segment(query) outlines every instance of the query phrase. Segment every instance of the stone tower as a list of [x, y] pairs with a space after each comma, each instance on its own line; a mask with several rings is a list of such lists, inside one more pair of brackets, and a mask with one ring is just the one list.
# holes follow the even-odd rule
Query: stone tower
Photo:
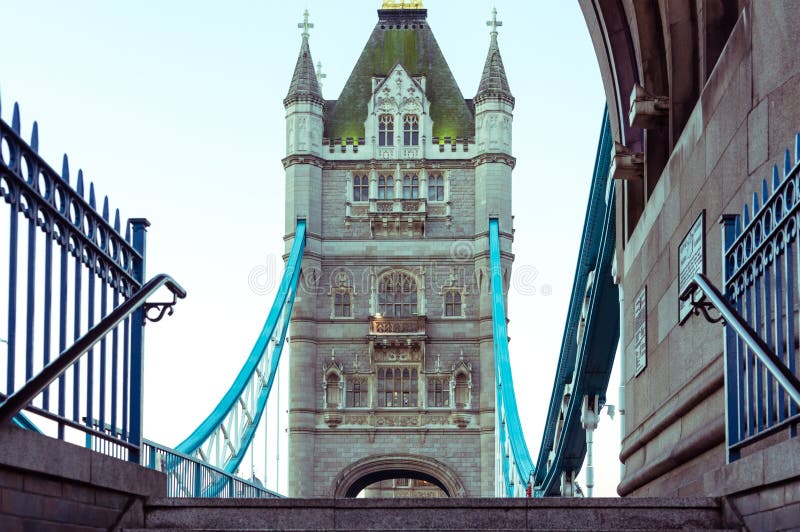
[[465, 100], [434, 38], [420, 1], [385, 1], [365, 48], [337, 100], [323, 100], [311, 56], [306, 15], [299, 57], [286, 99], [286, 232], [289, 245], [298, 218], [307, 220], [308, 234], [300, 282], [290, 328], [289, 495], [299, 497], [350, 496], [379, 481], [410, 478], [425, 486], [437, 486], [449, 496], [482, 497], [495, 495], [495, 383], [489, 284], [488, 217], [500, 219], [504, 274], [508, 280], [512, 261], [511, 174], [516, 160], [510, 155], [513, 101], [497, 44], [497, 18], [492, 19], [490, 47], [476, 98]]

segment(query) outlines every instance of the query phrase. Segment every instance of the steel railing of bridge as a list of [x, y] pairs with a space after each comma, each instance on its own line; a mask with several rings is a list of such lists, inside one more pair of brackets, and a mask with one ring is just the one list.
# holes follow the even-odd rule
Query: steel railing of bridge
[[[247, 359], [232, 385], [212, 412], [191, 435], [176, 447], [177, 456], [192, 456], [227, 474], [235, 474], [252, 442], [266, 407], [286, 340], [287, 331], [300, 276], [301, 265], [305, 244], [306, 220], [298, 220], [292, 248], [282, 280], [265, 323]], [[227, 483], [219, 478], [208, 476], [209, 484], [199, 483], [192, 496], [214, 497], [222, 492]], [[191, 468], [182, 466], [182, 460], [173, 457], [167, 460], [165, 472], [169, 475], [179, 475]], [[275, 496], [272, 492], [265, 492], [263, 496]], [[187, 485], [185, 481], [177, 480]]]
[[[38, 430], [31, 420], [19, 413], [21, 408], [37, 416], [37, 423], [48, 424], [57, 438], [76, 441], [102, 439], [109, 454], [138, 462], [141, 442], [142, 366], [143, 328], [147, 308], [146, 299], [157, 286], [168, 286], [175, 296], [183, 297], [184, 291], [168, 276], [158, 276], [145, 286], [145, 233], [148, 222], [142, 218], [129, 220], [122, 235], [119, 210], [111, 221], [107, 196], [103, 201], [102, 212], [98, 212], [94, 184], [90, 183], [87, 198], [82, 171], [78, 171], [76, 189], [71, 188], [68, 158], [64, 156], [60, 175], [39, 154], [38, 124], [34, 121], [29, 144], [22, 139], [19, 105], [14, 105], [11, 126], [0, 118], [0, 195], [4, 199], [8, 216], [6, 290], [0, 294], [7, 309], [7, 319], [0, 327], [6, 349], [5, 364], [0, 365], [5, 382], [5, 401], [0, 408], [0, 417], [23, 427]], [[120, 428], [111, 434], [93, 428], [97, 421]], [[19, 228], [27, 219], [27, 230]]]
[[[701, 312], [711, 321], [723, 320], [725, 324], [725, 361], [726, 431], [729, 462], [738, 459], [743, 448], [782, 430], [787, 430], [790, 437], [795, 437], [800, 419], [800, 352], [798, 346], [798, 313], [800, 309], [800, 246], [797, 235], [800, 222], [800, 133], [795, 138], [794, 163], [789, 148], [785, 152], [782, 172], [777, 165], [773, 166], [771, 183], [762, 179], [761, 194], [754, 192], [752, 198], [752, 219], [749, 206], [745, 205], [741, 215], [726, 215], [722, 217], [724, 295], [700, 273], [682, 295], [684, 299], [692, 299], [696, 315]], [[709, 303], [721, 313], [719, 318], [710, 317], [708, 310]], [[694, 293], [699, 287], [708, 301], [700, 301]]]

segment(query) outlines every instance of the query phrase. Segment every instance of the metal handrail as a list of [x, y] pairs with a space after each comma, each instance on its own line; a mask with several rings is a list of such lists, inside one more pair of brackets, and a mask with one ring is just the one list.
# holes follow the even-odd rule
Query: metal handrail
[[158, 274], [148, 281], [134, 294], [114, 309], [104, 318], [77, 340], [59, 356], [42, 369], [40, 373], [35, 376], [19, 389], [8, 397], [0, 406], [0, 426], [10, 421], [50, 384], [62, 374], [81, 356], [99, 342], [110, 332], [134, 312], [144, 306], [147, 299], [163, 286], [167, 287], [175, 297], [183, 299], [186, 295], [185, 291], [171, 276], [164, 274]]
[[[691, 282], [680, 296], [680, 300], [692, 302], [696, 313], [707, 313], [707, 304], [713, 305], [721, 315], [725, 325], [731, 327], [736, 334], [742, 339], [796, 404], [800, 405], [800, 381], [740, 315], [731, 305], [721, 292], [712, 284], [704, 274], [696, 273]], [[699, 302], [692, 298], [697, 287], [708, 297], [709, 302]]]

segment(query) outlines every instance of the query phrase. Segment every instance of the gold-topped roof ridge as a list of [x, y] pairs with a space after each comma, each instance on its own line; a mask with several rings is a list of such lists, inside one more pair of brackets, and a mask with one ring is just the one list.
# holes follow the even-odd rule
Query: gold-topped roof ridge
[[422, 0], [383, 0], [382, 9], [386, 10], [399, 9], [423, 9], [423, 4]]

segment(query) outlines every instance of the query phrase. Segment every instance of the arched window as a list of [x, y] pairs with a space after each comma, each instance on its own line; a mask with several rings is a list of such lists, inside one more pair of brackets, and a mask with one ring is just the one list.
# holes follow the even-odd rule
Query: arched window
[[416, 368], [397, 367], [393, 368], [378, 368], [378, 407], [416, 407], [418, 404], [418, 372]]
[[351, 295], [348, 289], [339, 289], [334, 296], [334, 317], [352, 317], [351, 308]]
[[369, 190], [368, 175], [356, 175], [353, 179], [353, 202], [368, 201], [369, 199]]
[[417, 115], [411, 114], [406, 114], [403, 121], [404, 141], [404, 145], [410, 146], [411, 145], [415, 146], [419, 145], [419, 120]]
[[400, 272], [393, 272], [381, 278], [378, 288], [378, 312], [386, 317], [409, 317], [417, 314], [417, 285], [415, 280], [407, 274]]
[[454, 391], [456, 407], [462, 409], [469, 408], [470, 394], [468, 379], [468, 376], [463, 372], [457, 374], [455, 378], [455, 387]]
[[346, 403], [348, 407], [368, 407], [367, 399], [368, 395], [367, 393], [368, 389], [366, 379], [355, 378], [347, 380]]
[[394, 134], [394, 116], [389, 114], [381, 114], [379, 117], [378, 129], [379, 133], [379, 146], [393, 146]]
[[378, 199], [394, 199], [394, 178], [390, 175], [380, 175], [378, 179]]
[[428, 201], [444, 201], [444, 180], [442, 174], [433, 174], [428, 177]]
[[447, 290], [445, 293], [445, 316], [454, 317], [462, 316], [462, 296], [460, 291], [456, 290]]
[[450, 402], [449, 379], [443, 378], [433, 378], [428, 380], [427, 385], [427, 407], [450, 407]]
[[341, 400], [340, 380], [339, 376], [335, 372], [331, 371], [326, 377], [326, 404], [327, 408], [338, 408]]
[[419, 196], [419, 179], [416, 175], [412, 174], [404, 175], [403, 182], [403, 199], [417, 199]]

